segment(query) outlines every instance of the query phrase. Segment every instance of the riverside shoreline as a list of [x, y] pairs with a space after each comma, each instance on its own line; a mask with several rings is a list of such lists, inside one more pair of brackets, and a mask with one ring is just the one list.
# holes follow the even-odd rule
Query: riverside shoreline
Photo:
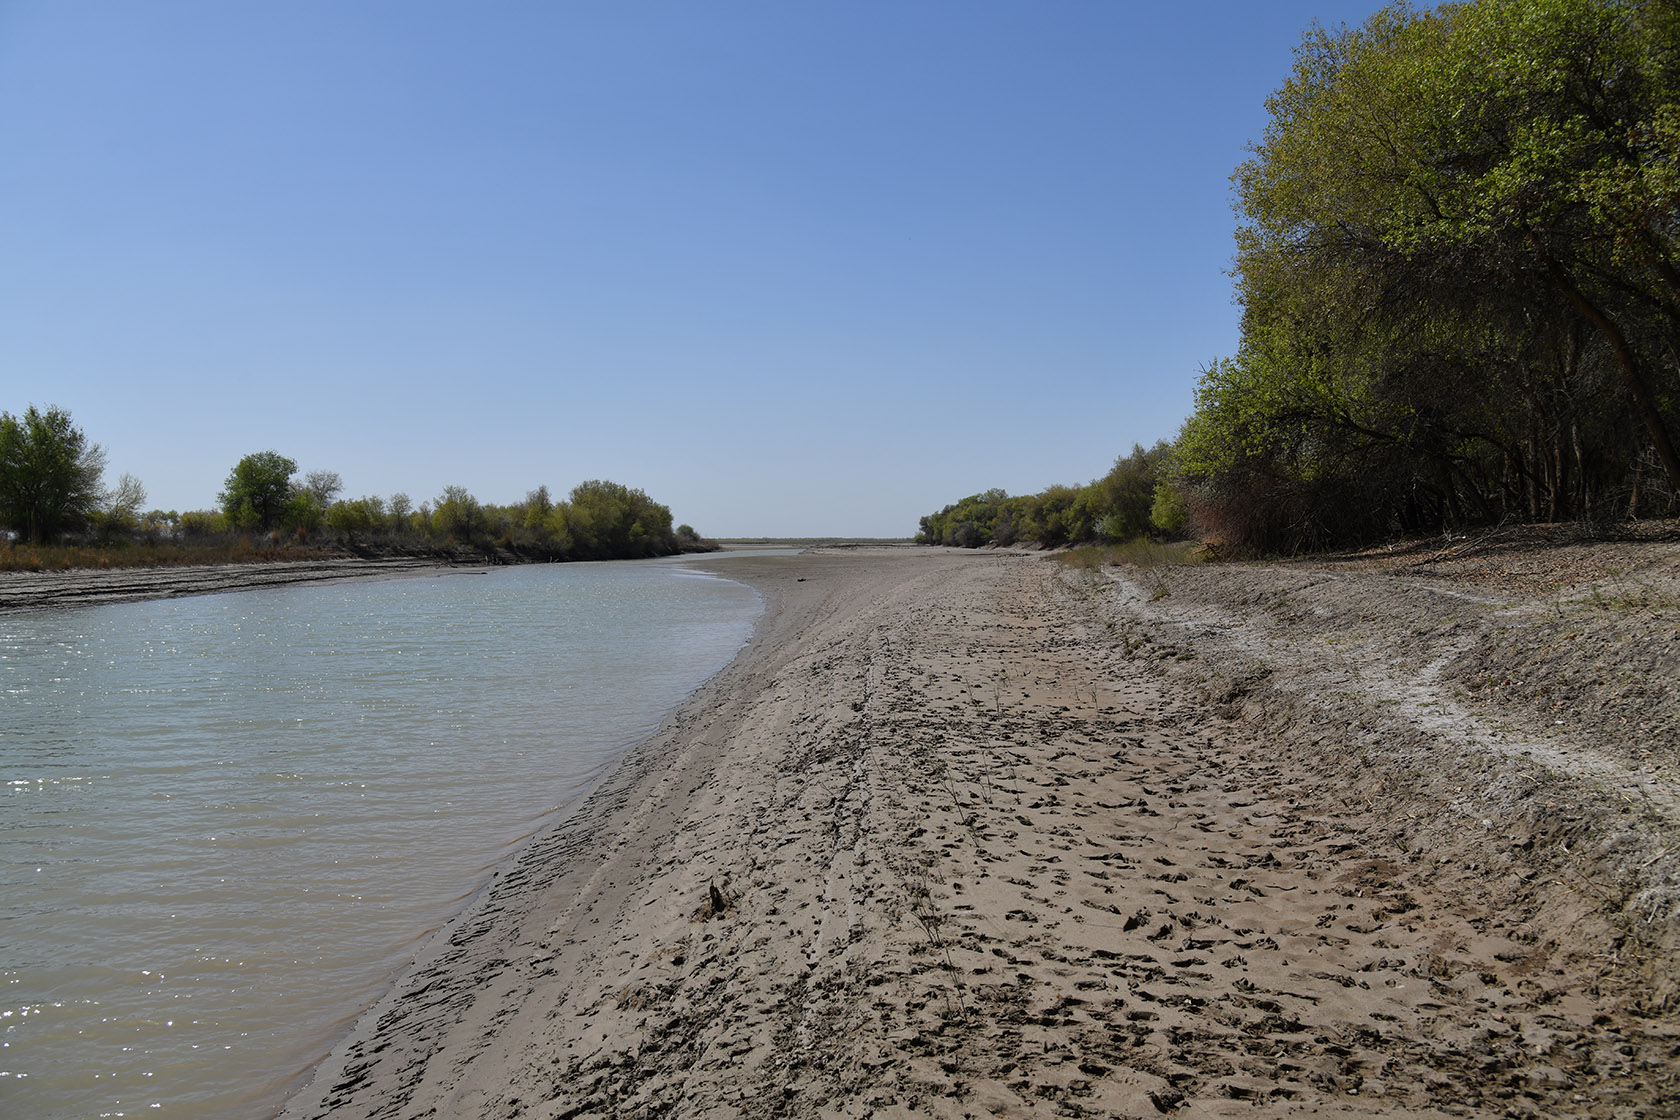
[[37, 572], [0, 572], [0, 614], [171, 598], [310, 583], [471, 570], [434, 560], [405, 558], [341, 558], [254, 563], [60, 570]]
[[[425, 950], [289, 1101], [284, 1117], [722, 1117], [1294, 1115], [1314, 1111], [1360, 1116], [1663, 1116], [1680, 1089], [1674, 975], [1673, 813], [1651, 801], [1631, 818], [1601, 795], [1608, 779], [1496, 750], [1520, 741], [1468, 713], [1477, 735], [1425, 722], [1409, 706], [1356, 697], [1358, 719], [1336, 709], [1316, 667], [1249, 603], [1255, 570], [1215, 568], [1185, 576], [1067, 569], [1039, 555], [858, 548], [693, 563], [759, 588], [767, 613], [744, 651], [626, 758], [574, 814], [534, 841]], [[1583, 885], [1582, 837], [1613, 822], [1631, 886], [1618, 900]], [[1424, 675], [1365, 650], [1350, 673], [1416, 684]], [[1368, 608], [1381, 574], [1339, 588], [1347, 603]], [[1504, 801], [1468, 804], [1470, 783], [1503, 789]], [[1281, 578], [1292, 592], [1326, 583], [1294, 569]]]

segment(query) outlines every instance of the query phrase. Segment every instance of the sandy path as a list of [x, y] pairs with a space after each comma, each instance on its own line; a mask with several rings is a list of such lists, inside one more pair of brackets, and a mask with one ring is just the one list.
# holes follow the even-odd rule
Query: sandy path
[[1582, 916], [1579, 944], [1566, 951], [1504, 916], [1376, 827], [1368, 802], [1283, 765], [1283, 755], [1164, 674], [1060, 566], [1027, 556], [887, 549], [729, 561], [726, 573], [761, 586], [774, 606], [753, 645], [625, 763], [576, 815], [532, 845], [431, 948], [292, 1103], [287, 1117], [812, 1117], [917, 1116], [1670, 1115], [1678, 1041], [1671, 1021], [1634, 1016], [1607, 978], [1613, 929]]

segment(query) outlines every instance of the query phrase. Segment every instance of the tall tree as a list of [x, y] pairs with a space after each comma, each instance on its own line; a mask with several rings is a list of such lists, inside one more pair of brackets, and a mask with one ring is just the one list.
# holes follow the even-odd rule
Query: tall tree
[[238, 462], [229, 474], [219, 498], [224, 513], [235, 527], [268, 530], [278, 525], [292, 496], [291, 479], [298, 467], [295, 461], [272, 450], [247, 455]]
[[575, 486], [565, 507], [564, 527], [577, 554], [588, 559], [635, 558], [675, 554], [679, 549], [672, 526], [672, 516], [668, 507], [652, 501], [644, 491], [606, 480], [590, 480]]
[[342, 479], [338, 472], [327, 470], [315, 470], [307, 473], [302, 488], [320, 510], [324, 511], [330, 508], [338, 496], [344, 490]]
[[147, 494], [143, 484], [133, 475], [124, 472], [120, 477], [116, 486], [103, 496], [102, 508], [97, 519], [102, 533], [109, 536], [134, 531], [140, 527], [141, 510], [147, 499]]
[[43, 543], [86, 526], [103, 499], [101, 484], [105, 461], [103, 449], [88, 442], [83, 432], [72, 423], [68, 412], [54, 406], [41, 411], [31, 404], [20, 418], [0, 412], [0, 523], [32, 543]]
[[452, 539], [469, 543], [481, 534], [485, 526], [484, 510], [480, 502], [464, 487], [456, 485], [448, 485], [437, 500], [432, 516], [432, 525], [434, 532]]

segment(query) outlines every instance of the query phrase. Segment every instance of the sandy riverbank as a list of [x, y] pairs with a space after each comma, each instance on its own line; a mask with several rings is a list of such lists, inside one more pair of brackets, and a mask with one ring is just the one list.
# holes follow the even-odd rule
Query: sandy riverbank
[[[1076, 572], [1036, 556], [895, 549], [729, 559], [721, 570], [761, 588], [771, 608], [752, 645], [633, 754], [579, 811], [509, 865], [461, 919], [445, 930], [292, 1102], [287, 1117], [718, 1117], [1299, 1115], [1670, 1116], [1680, 1080], [1673, 977], [1673, 815], [1650, 797], [1631, 815], [1605, 801], [1606, 775], [1554, 772], [1483, 714], [1428, 730], [1413, 707], [1327, 685], [1320, 671], [1449, 687], [1367, 642], [1359, 659], [1304, 657], [1339, 631], [1277, 628], [1278, 611], [1256, 610], [1243, 575], [1185, 577], [1164, 595], [1148, 573]], [[1612, 820], [1633, 888], [1608, 894], [1573, 880], [1609, 865], [1572, 859]], [[1339, 589], [1355, 607], [1392, 576], [1377, 572]], [[1504, 801], [1476, 799], [1501, 781]]]
[[405, 558], [360, 559], [347, 557], [339, 559], [230, 564], [59, 570], [38, 572], [0, 572], [0, 614], [158, 599], [337, 580], [394, 577], [400, 575], [458, 570], [434, 560]]

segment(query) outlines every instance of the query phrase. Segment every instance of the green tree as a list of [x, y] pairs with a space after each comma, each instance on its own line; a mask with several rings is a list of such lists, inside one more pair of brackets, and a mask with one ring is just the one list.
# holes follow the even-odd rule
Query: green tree
[[1156, 482], [1150, 517], [1151, 525], [1160, 532], [1171, 536], [1183, 531], [1188, 519], [1187, 507], [1180, 491], [1168, 480], [1163, 479]]
[[1020, 536], [1037, 541], [1046, 547], [1059, 547], [1074, 541], [1088, 538], [1092, 530], [1090, 503], [1080, 501], [1083, 489], [1057, 483], [1029, 498]]
[[561, 502], [553, 505], [542, 526], [543, 533], [554, 552], [562, 556], [572, 556], [576, 551], [576, 543], [572, 532], [570, 510], [567, 503]]
[[523, 505], [522, 524], [526, 529], [538, 532], [543, 532], [554, 507], [548, 487], [544, 484], [528, 492]]
[[[1425, 162], [1424, 192], [1437, 212], [1428, 220], [1393, 232], [1392, 242], [1417, 254], [1477, 256], [1508, 275], [1527, 274], [1547, 285], [1590, 325], [1608, 349], [1627, 396], [1674, 488], [1680, 491], [1680, 461], [1659, 396], [1680, 386], [1673, 376], [1672, 347], [1680, 334], [1680, 228], [1674, 219], [1680, 200], [1680, 100], [1673, 4], [1664, 0], [1482, 0], [1456, 10], [1440, 64], [1422, 69], [1419, 83], [1426, 108], [1424, 134], [1439, 155]], [[1640, 336], [1651, 328], [1658, 349], [1642, 345]]]
[[389, 519], [392, 531], [401, 534], [413, 530], [414, 511], [411, 500], [406, 493], [398, 492], [391, 497], [388, 506]]
[[483, 533], [485, 525], [485, 517], [483, 509], [477, 499], [461, 485], [446, 486], [431, 515], [432, 532], [468, 544]]
[[1680, 201], [1680, 111], [1675, 8], [1655, 0], [1473, 0], [1424, 12], [1392, 4], [1357, 28], [1309, 32], [1289, 80], [1267, 101], [1271, 118], [1263, 141], [1235, 175], [1240, 218], [1236, 275], [1245, 315], [1239, 352], [1208, 370], [1178, 450], [1181, 488], [1203, 526], [1217, 522], [1250, 546], [1285, 548], [1503, 516], [1560, 517], [1590, 513], [1637, 480], [1647, 453], [1672, 493], [1680, 491], [1680, 469], [1669, 433], [1680, 388], [1680, 276], [1675, 267]]
[[387, 515], [384, 501], [377, 496], [365, 496], [361, 498], [334, 502], [325, 515], [326, 524], [332, 530], [352, 540], [358, 537], [383, 532], [387, 529]]
[[1083, 501], [1088, 511], [1082, 524], [1089, 527], [1077, 540], [1088, 539], [1092, 534], [1110, 540], [1126, 540], [1147, 534], [1151, 527], [1150, 514], [1159, 470], [1170, 454], [1170, 447], [1163, 441], [1148, 449], [1135, 442], [1129, 455], [1118, 457], [1108, 474], [1088, 486]]
[[301, 537], [321, 529], [325, 522], [325, 512], [318, 502], [315, 494], [305, 487], [293, 487], [282, 509], [279, 521], [286, 529], [296, 531]]
[[181, 515], [176, 511], [154, 510], [146, 511], [139, 519], [138, 531], [154, 541], [173, 538], [179, 530]]
[[592, 480], [580, 484], [572, 490], [560, 525], [570, 537], [572, 550], [579, 556], [589, 559], [615, 559], [672, 555], [679, 551], [669, 508], [652, 501], [643, 491], [605, 480]]
[[247, 455], [242, 458], [229, 474], [219, 500], [229, 522], [234, 528], [268, 530], [280, 524], [292, 499], [291, 479], [297, 468], [296, 462], [272, 450]]
[[31, 404], [20, 418], [0, 412], [0, 524], [32, 543], [42, 543], [86, 527], [102, 501], [101, 482], [105, 460], [102, 449], [86, 440], [84, 433], [72, 423], [68, 412], [54, 406], [41, 411]]
[[219, 511], [186, 511], [179, 514], [176, 523], [176, 527], [182, 538], [189, 540], [200, 540], [225, 531], [228, 527], [226, 513]]

